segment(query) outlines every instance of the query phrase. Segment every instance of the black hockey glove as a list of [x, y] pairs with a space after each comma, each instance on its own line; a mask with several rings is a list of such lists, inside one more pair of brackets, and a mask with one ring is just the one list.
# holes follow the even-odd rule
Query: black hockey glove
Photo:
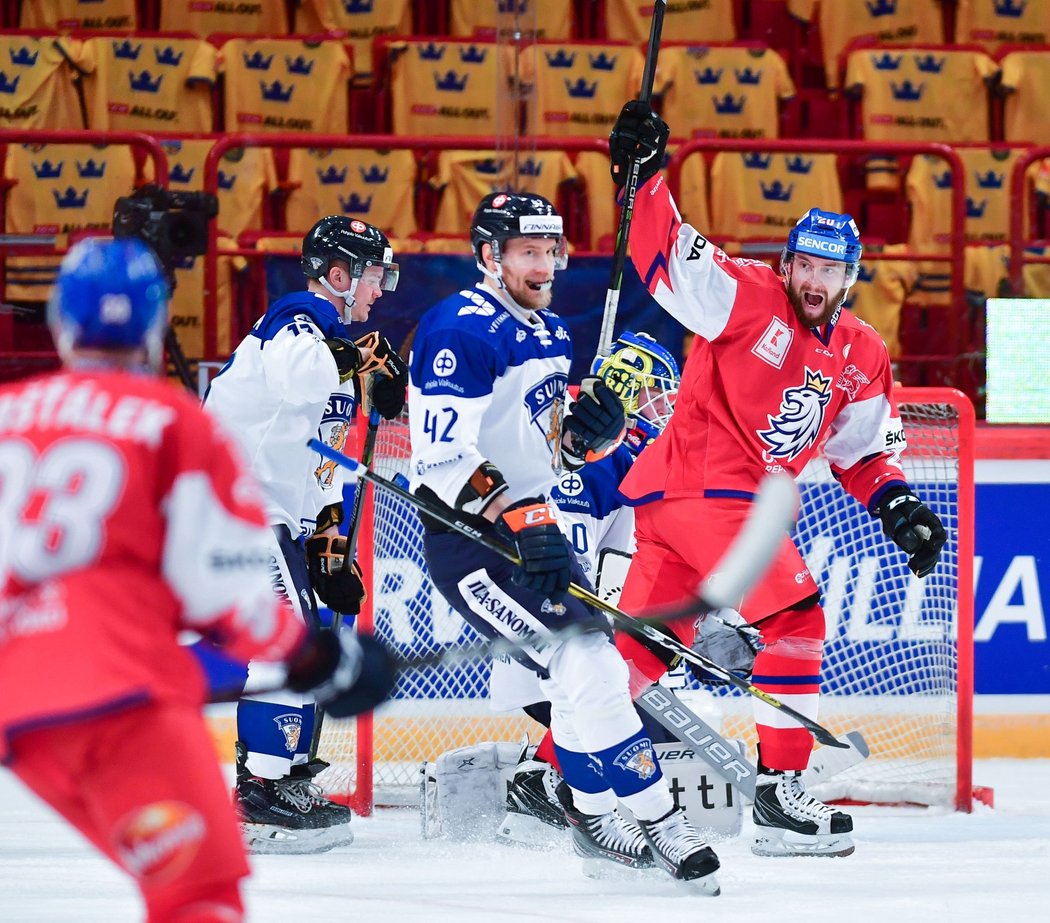
[[387, 699], [396, 682], [396, 667], [393, 658], [382, 644], [370, 636], [344, 632], [337, 635], [329, 630], [310, 634], [288, 663], [287, 686], [295, 692], [311, 692], [327, 714], [341, 719], [371, 710]]
[[369, 392], [371, 403], [385, 419], [392, 420], [399, 416], [404, 407], [409, 376], [407, 366], [387, 340], [376, 332], [372, 332], [357, 340], [357, 346], [371, 350], [371, 358], [364, 363], [355, 382], [355, 386], [358, 390], [358, 399], [361, 400], [360, 387], [368, 374], [375, 373]]
[[618, 189], [626, 185], [632, 159], [639, 162], [639, 187], [662, 168], [670, 128], [646, 101], [635, 99], [625, 104], [610, 134], [609, 140], [612, 178]]
[[306, 541], [307, 562], [312, 586], [325, 605], [338, 613], [356, 615], [367, 596], [360, 567], [356, 561], [347, 562], [347, 539], [340, 535], [314, 535]]
[[571, 469], [579, 468], [586, 462], [596, 461], [612, 453], [623, 441], [626, 431], [625, 409], [616, 394], [597, 376], [587, 376], [581, 383], [577, 398], [564, 422], [564, 427], [569, 435], [570, 447], [562, 452], [566, 465]]
[[359, 372], [363, 361], [362, 354], [353, 341], [340, 337], [336, 337], [324, 340], [325, 345], [329, 348], [335, 360], [339, 376], [340, 383], [344, 383]]
[[514, 583], [534, 591], [556, 602], [565, 595], [571, 580], [571, 552], [558, 526], [552, 505], [542, 498], [526, 498], [513, 503], [502, 512], [496, 522], [496, 530], [504, 540], [513, 545], [521, 561], [512, 578]]
[[930, 573], [938, 562], [941, 550], [946, 540], [946, 532], [939, 518], [914, 495], [909, 488], [903, 486], [890, 489], [881, 499], [877, 511], [881, 519], [884, 533], [894, 541], [909, 557], [908, 566], [917, 577], [924, 577]]

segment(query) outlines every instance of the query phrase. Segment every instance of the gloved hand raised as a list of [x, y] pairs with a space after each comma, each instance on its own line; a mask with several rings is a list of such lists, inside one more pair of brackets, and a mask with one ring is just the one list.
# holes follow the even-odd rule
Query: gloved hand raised
[[[376, 373], [370, 389], [370, 400], [381, 415], [388, 420], [394, 419], [400, 415], [405, 403], [409, 375], [407, 366], [385, 338], [376, 332], [371, 332], [355, 341], [357, 346], [371, 354], [358, 371], [359, 376], [354, 385], [360, 390], [360, 384], [368, 374]], [[359, 401], [361, 396], [358, 392]]]
[[924, 577], [930, 573], [938, 562], [941, 550], [946, 541], [946, 532], [939, 518], [914, 495], [909, 488], [903, 486], [891, 489], [882, 497], [877, 510], [882, 522], [884, 532], [909, 556], [908, 567], [919, 577]]
[[512, 577], [513, 582], [543, 595], [555, 603], [565, 594], [571, 581], [572, 554], [558, 526], [552, 505], [543, 498], [527, 498], [515, 502], [501, 512], [495, 523], [497, 531], [503, 539], [513, 546], [522, 561]]
[[635, 98], [625, 104], [610, 134], [609, 140], [612, 177], [618, 188], [623, 188], [627, 181], [631, 160], [639, 162], [639, 187], [662, 168], [670, 128], [647, 102]]
[[396, 681], [396, 667], [394, 659], [382, 644], [370, 636], [341, 631], [338, 636], [330, 629], [308, 634], [303, 644], [288, 662], [287, 686], [295, 692], [311, 692], [327, 714], [340, 719], [371, 710], [385, 700], [393, 689]]
[[612, 453], [624, 439], [626, 432], [626, 418], [623, 404], [613, 391], [598, 376], [587, 376], [581, 383], [576, 400], [564, 422], [564, 427], [569, 436], [570, 447], [563, 447], [562, 456], [568, 468], [577, 469], [585, 463], [601, 459]]

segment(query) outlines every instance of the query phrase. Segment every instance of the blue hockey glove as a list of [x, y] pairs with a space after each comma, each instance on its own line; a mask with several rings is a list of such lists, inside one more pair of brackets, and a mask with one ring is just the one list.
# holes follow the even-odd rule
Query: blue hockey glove
[[371, 710], [387, 699], [396, 682], [396, 665], [394, 659], [382, 644], [370, 636], [344, 632], [337, 635], [331, 631], [325, 630], [310, 635], [288, 664], [287, 686], [295, 692], [311, 692], [327, 714], [340, 719]]

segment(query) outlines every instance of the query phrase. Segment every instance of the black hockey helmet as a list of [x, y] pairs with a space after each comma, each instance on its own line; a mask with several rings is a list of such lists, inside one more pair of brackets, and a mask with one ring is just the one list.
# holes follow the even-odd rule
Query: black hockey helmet
[[563, 231], [562, 219], [551, 202], [542, 196], [530, 193], [494, 192], [485, 196], [478, 205], [471, 222], [471, 244], [478, 266], [487, 274], [481, 255], [482, 244], [489, 243], [497, 266], [501, 261], [501, 245], [505, 240], [521, 237], [557, 239], [559, 243], [555, 258], [555, 270], [564, 269], [567, 265], [567, 246]]
[[393, 252], [388, 239], [382, 231], [369, 223], [339, 215], [323, 217], [307, 234], [302, 241], [302, 270], [307, 277], [324, 282], [333, 260], [340, 260], [348, 263], [354, 284], [351, 293], [366, 269], [377, 265], [384, 270], [380, 288], [384, 291], [395, 291], [399, 272], [398, 266], [393, 260]]

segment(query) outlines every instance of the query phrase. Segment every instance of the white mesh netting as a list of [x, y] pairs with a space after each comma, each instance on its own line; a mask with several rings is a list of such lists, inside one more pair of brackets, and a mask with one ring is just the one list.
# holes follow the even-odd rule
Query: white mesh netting
[[[818, 793], [827, 798], [951, 805], [956, 795], [960, 656], [956, 640], [959, 589], [959, 529], [972, 527], [972, 514], [959, 517], [960, 415], [955, 404], [911, 400], [905, 390], [899, 400], [908, 438], [905, 473], [924, 501], [939, 515], [950, 536], [937, 569], [923, 581], [911, 576], [902, 553], [882, 536], [880, 524], [838, 486], [823, 458], [810, 464], [799, 479], [803, 505], [795, 539], [822, 591], [828, 629], [822, 678], [821, 722], [837, 734], [860, 728], [871, 749], [871, 758], [823, 785]], [[330, 791], [353, 792], [363, 774], [371, 772], [378, 804], [415, 800], [420, 764], [449, 749], [480, 740], [538, 739], [541, 728], [525, 716], [490, 713], [487, 701], [488, 665], [479, 662], [449, 670], [412, 671], [401, 676], [394, 698], [374, 715], [372, 760], [358, 758], [358, 741], [369, 733], [368, 721], [326, 722], [319, 755], [334, 764], [322, 779]], [[422, 555], [422, 531], [414, 511], [401, 500], [379, 490], [375, 495], [372, 596], [376, 634], [401, 654], [416, 654], [475, 641], [477, 637], [448, 606], [429, 581]], [[387, 478], [408, 471], [408, 419], [381, 425], [376, 452], [375, 470]], [[722, 734], [754, 743], [749, 698], [724, 688], [716, 693], [723, 717]]]

